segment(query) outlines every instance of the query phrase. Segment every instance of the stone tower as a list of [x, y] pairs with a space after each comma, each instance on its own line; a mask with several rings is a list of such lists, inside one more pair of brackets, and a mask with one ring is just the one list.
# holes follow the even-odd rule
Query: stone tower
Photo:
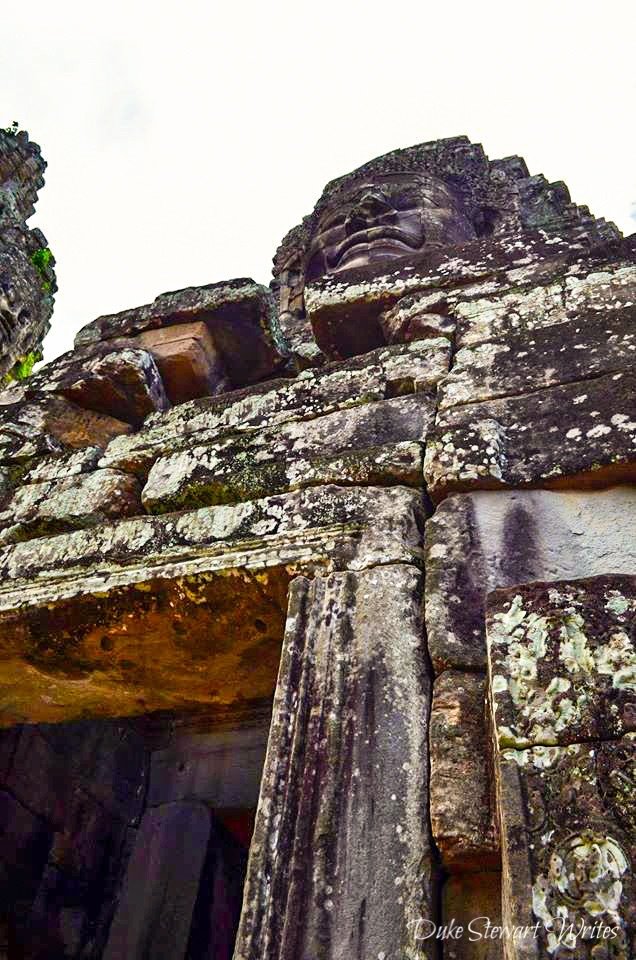
[[72, 960], [526, 960], [636, 956], [634, 757], [636, 727], [635, 242], [570, 200], [566, 185], [531, 176], [520, 157], [491, 162], [480, 147], [461, 137], [394, 151], [329, 184], [310, 215], [286, 236], [276, 255], [271, 289], [243, 279], [160, 295], [153, 303], [90, 322], [78, 335], [75, 349], [0, 397], [0, 720], [0, 882], [5, 956]]
[[12, 129], [0, 131], [0, 377], [8, 374], [31, 354], [38, 354], [43, 340], [48, 330], [53, 307], [53, 296], [56, 288], [53, 257], [40, 230], [27, 228], [26, 222], [33, 214], [38, 192], [44, 182], [43, 175], [46, 165], [41, 155], [39, 146], [29, 141], [27, 132]]

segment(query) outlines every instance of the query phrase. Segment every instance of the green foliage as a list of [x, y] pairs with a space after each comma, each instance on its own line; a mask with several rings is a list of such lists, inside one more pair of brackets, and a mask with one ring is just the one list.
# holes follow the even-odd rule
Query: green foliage
[[13, 382], [19, 382], [29, 377], [33, 370], [34, 365], [42, 359], [42, 353], [38, 350], [32, 351], [18, 359], [10, 371], [6, 373], [2, 379], [2, 384], [7, 385]]
[[48, 247], [42, 247], [33, 252], [30, 258], [31, 262], [40, 275], [43, 279], [42, 286], [43, 293], [49, 293], [52, 288], [52, 284], [49, 278], [49, 271], [53, 255], [51, 251]]
[[5, 132], [12, 135], [16, 135], [19, 129], [19, 125], [17, 121], [14, 120], [10, 125], [4, 128]]
[[51, 250], [47, 247], [42, 247], [33, 252], [30, 258], [31, 262], [42, 277], [46, 278], [49, 265], [53, 257]]

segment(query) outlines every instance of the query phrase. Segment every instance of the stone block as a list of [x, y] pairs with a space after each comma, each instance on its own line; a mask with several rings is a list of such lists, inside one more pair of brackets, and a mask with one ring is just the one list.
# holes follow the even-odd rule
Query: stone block
[[135, 477], [115, 470], [101, 469], [91, 473], [77, 474], [67, 479], [47, 481], [23, 485], [15, 491], [0, 513], [0, 544], [5, 544], [81, 528], [97, 526], [110, 520], [131, 516], [142, 512], [139, 482]]
[[623, 486], [601, 491], [577, 492], [554, 492], [542, 490], [486, 492], [449, 496], [425, 525], [426, 622], [429, 651], [436, 673], [451, 667], [485, 670], [486, 650], [484, 624], [486, 595], [492, 590], [536, 580], [558, 580], [599, 575], [606, 572], [631, 573], [636, 569], [636, 487]]
[[430, 721], [430, 814], [433, 836], [446, 870], [454, 871], [479, 871], [498, 865], [499, 856], [494, 804], [494, 782], [489, 745], [487, 739], [486, 708], [486, 682], [483, 675], [447, 670], [435, 680]]
[[224, 827], [217, 818], [213, 815], [211, 838], [201, 883], [190, 935], [188, 956], [195, 956], [201, 960], [232, 960], [235, 940], [240, 914], [247, 857], [247, 850]]
[[90, 473], [97, 469], [99, 459], [103, 451], [97, 446], [88, 446], [78, 450], [74, 450], [54, 456], [44, 457], [37, 459], [32, 467], [27, 470], [20, 478], [22, 484], [34, 484], [64, 480], [79, 474]]
[[147, 583], [157, 577], [164, 579], [245, 568], [252, 572], [288, 565], [291, 570], [363, 569], [377, 564], [422, 562], [421, 533], [425, 517], [421, 493], [403, 488], [345, 488], [326, 486], [229, 506], [205, 508], [177, 516], [141, 517], [102, 527], [0, 548], [0, 608], [7, 618], [15, 608], [57, 603], [77, 596], [98, 594], [136, 583]]
[[527, 333], [514, 335], [461, 349], [455, 354], [451, 371], [440, 384], [439, 405], [440, 410], [459, 405], [524, 394], [557, 385], [577, 383], [583, 394], [584, 380], [604, 374], [633, 369], [636, 362], [636, 305], [603, 312], [578, 313], [574, 318]]
[[230, 503], [323, 483], [336, 483], [340, 485], [373, 484], [377, 485], [400, 484], [417, 486], [422, 484], [422, 447], [434, 415], [434, 397], [429, 394], [418, 394], [358, 406], [309, 420], [297, 421], [267, 430], [223, 439], [213, 446], [198, 447], [156, 460], [141, 497], [148, 512], [162, 512], [207, 504]]
[[80, 601], [63, 602], [17, 613], [13, 629], [3, 629], [0, 638], [0, 689], [2, 697], [0, 723], [6, 726], [25, 720], [37, 723], [59, 723], [84, 717], [123, 717], [163, 710], [192, 710], [214, 707], [223, 710], [240, 703], [259, 703], [272, 697], [279, 663], [287, 584], [291, 574], [282, 566], [254, 577], [243, 570], [225, 570], [221, 575], [156, 579], [118, 590], [100, 591]]
[[162, 379], [152, 354], [147, 350], [125, 345], [115, 347], [97, 347], [75, 351], [65, 354], [39, 370], [25, 385], [27, 397], [40, 391], [51, 392], [65, 397], [81, 408], [97, 412], [139, 427], [148, 414], [169, 406]]
[[[636, 268], [626, 240], [624, 252], [626, 259], [610, 257], [606, 263], [588, 255], [568, 265], [564, 263], [544, 279], [549, 282], [537, 283], [536, 266], [531, 266], [529, 275], [524, 269], [509, 274], [509, 279], [517, 282], [495, 296], [475, 297], [457, 303], [454, 312], [457, 318], [457, 344], [460, 348], [502, 338], [514, 338], [523, 334], [528, 340], [547, 328], [581, 316], [589, 317], [596, 311], [612, 324], [612, 315], [633, 304], [636, 299]], [[550, 257], [545, 262], [549, 269]]]
[[92, 447], [103, 448], [116, 436], [132, 431], [130, 425], [101, 414], [84, 410], [64, 398], [53, 395], [42, 395], [35, 400], [0, 403], [0, 464], [6, 465], [7, 476], [4, 483], [8, 491], [13, 488], [27, 472], [43, 460], [50, 467], [52, 460], [62, 455]]
[[210, 733], [177, 737], [167, 748], [153, 752], [150, 765], [150, 775], [147, 803], [152, 806], [181, 799], [201, 799], [216, 809], [247, 809], [256, 807], [270, 724], [266, 723], [260, 727], [214, 731]]
[[97, 319], [80, 330], [75, 340], [76, 347], [122, 337], [130, 337], [148, 331], [181, 324], [202, 323], [206, 326], [223, 361], [232, 385], [237, 387], [256, 382], [273, 373], [283, 360], [275, 345], [272, 332], [273, 301], [269, 290], [249, 279], [241, 278], [162, 294], [149, 304]]
[[465, 404], [440, 411], [428, 443], [425, 460], [425, 476], [429, 493], [437, 502], [452, 491], [535, 485], [580, 489], [593, 488], [636, 479], [636, 459], [634, 453], [634, 437], [636, 430], [636, 376], [630, 372], [616, 372], [578, 383], [547, 387], [521, 395]]
[[381, 349], [345, 363], [330, 364], [317, 370], [305, 370], [296, 379], [269, 381], [216, 398], [205, 399], [183, 404], [167, 412], [149, 417], [142, 430], [124, 441], [112, 443], [105, 453], [102, 464], [134, 472], [145, 477], [156, 458], [221, 440], [227, 435], [255, 433], [295, 421], [304, 421], [372, 402], [419, 393], [433, 393], [438, 382], [448, 369], [450, 361], [450, 346], [446, 340], [436, 340]]
[[173, 404], [179, 404], [196, 398], [216, 395], [228, 391], [231, 387], [222, 358], [205, 323], [196, 322], [174, 325], [146, 331], [133, 338], [132, 343], [137, 342], [152, 354], [160, 372], [168, 396]]
[[151, 957], [155, 960], [185, 960], [196, 901], [210, 838], [211, 822], [209, 810], [202, 804], [180, 802], [147, 811], [143, 818], [127, 870], [118, 906], [111, 927], [103, 960], [144, 960]]
[[636, 942], [636, 894], [632, 867], [636, 853], [636, 824], [634, 820], [634, 776], [636, 753], [632, 736], [620, 740], [600, 743], [591, 742], [564, 746], [538, 746], [527, 750], [504, 749], [498, 757], [497, 770], [503, 853], [502, 899], [504, 924], [517, 935], [508, 937], [506, 956], [513, 960], [538, 960], [545, 957], [579, 957], [583, 960], [596, 960], [601, 957], [632, 957]]
[[528, 584], [492, 592], [488, 599], [487, 624], [490, 688], [499, 747], [521, 747], [572, 743], [619, 737], [636, 729], [636, 651], [634, 647], [634, 627], [636, 623], [636, 576], [607, 576], [586, 579]]

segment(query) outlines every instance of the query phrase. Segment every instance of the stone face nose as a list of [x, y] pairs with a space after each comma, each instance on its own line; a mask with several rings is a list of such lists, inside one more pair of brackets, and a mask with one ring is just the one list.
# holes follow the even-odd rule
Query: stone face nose
[[366, 228], [372, 220], [384, 214], [392, 212], [393, 208], [387, 200], [376, 192], [370, 190], [365, 193], [352, 208], [345, 221], [345, 230], [347, 234], [350, 234]]

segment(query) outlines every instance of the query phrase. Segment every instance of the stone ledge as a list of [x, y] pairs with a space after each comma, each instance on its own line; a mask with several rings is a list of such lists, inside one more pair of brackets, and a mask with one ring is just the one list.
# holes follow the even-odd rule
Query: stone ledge
[[244, 567], [253, 571], [279, 565], [305, 569], [360, 569], [378, 564], [401, 562], [420, 564], [424, 506], [421, 494], [403, 487], [368, 488], [326, 486], [229, 506], [208, 507], [189, 512], [123, 520], [112, 525], [11, 545], [0, 550], [0, 610], [8, 611], [85, 594], [104, 594], [113, 588], [160, 578], [167, 579]]
[[426, 451], [424, 471], [428, 489], [434, 500], [439, 501], [450, 492], [536, 485], [577, 488], [598, 488], [621, 482], [636, 480], [636, 375], [632, 372], [620, 372], [565, 385], [553, 386], [522, 395], [467, 404], [440, 411]]
[[450, 348], [447, 341], [438, 339], [423, 343], [386, 347], [350, 361], [303, 372], [295, 379], [270, 381], [218, 397], [188, 402], [163, 414], [150, 416], [139, 433], [108, 445], [101, 464], [145, 475], [158, 457], [218, 441], [229, 435], [251, 433], [284, 425], [293, 421], [302, 422], [371, 402], [421, 392], [432, 392], [450, 366]]

